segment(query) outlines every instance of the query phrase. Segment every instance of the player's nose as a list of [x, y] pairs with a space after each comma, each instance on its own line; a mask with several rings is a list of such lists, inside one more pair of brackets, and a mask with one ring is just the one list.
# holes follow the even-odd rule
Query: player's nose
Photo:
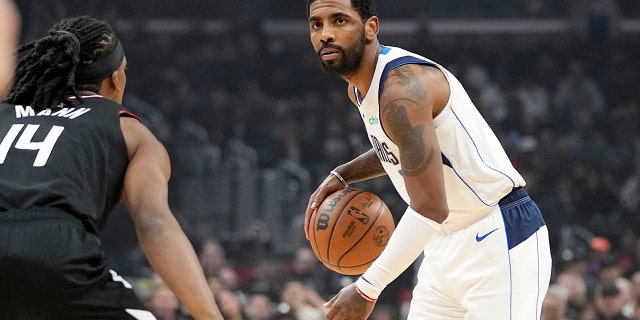
[[331, 28], [326, 27], [324, 28], [323, 28], [320, 39], [323, 43], [327, 43], [335, 41], [335, 34], [332, 30]]

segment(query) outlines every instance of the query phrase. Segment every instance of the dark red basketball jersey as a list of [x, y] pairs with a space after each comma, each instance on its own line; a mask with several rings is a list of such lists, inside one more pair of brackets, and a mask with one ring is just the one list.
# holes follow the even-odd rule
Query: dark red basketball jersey
[[111, 210], [120, 199], [124, 175], [128, 162], [125, 142], [120, 126], [120, 118], [122, 114], [127, 114], [119, 104], [97, 95], [83, 97], [84, 103], [77, 102], [73, 105], [60, 108], [52, 108], [38, 111], [28, 106], [8, 104], [0, 104], [0, 214], [5, 211], [56, 208], [61, 209], [80, 219], [90, 232], [97, 233], [103, 226]]

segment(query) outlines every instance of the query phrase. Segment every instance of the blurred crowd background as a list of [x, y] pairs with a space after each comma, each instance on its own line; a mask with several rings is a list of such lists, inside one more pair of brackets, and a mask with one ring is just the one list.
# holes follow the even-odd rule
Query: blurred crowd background
[[[309, 41], [305, 1], [275, 0], [266, 1], [196, 0], [189, 1], [135, 0], [16, 0], [23, 17], [22, 41], [34, 40], [62, 17], [86, 14], [109, 21], [122, 39], [128, 59], [128, 86], [123, 105], [138, 114], [168, 148], [173, 164], [170, 198], [172, 208], [197, 250], [214, 292], [228, 319], [322, 319], [322, 303], [354, 278], [335, 274], [322, 267], [307, 246], [302, 227], [308, 197], [330, 170], [370, 148], [361, 121], [346, 96], [346, 82], [322, 71]], [[499, 137], [518, 170], [525, 176], [529, 193], [538, 201], [550, 230], [554, 262], [552, 286], [544, 305], [543, 319], [640, 319], [640, 91], [637, 86], [640, 79], [640, 1], [634, 0], [502, 0], [478, 1], [410, 0], [402, 1], [378, 0], [382, 44], [404, 47], [434, 60], [457, 75]], [[117, 208], [102, 235], [110, 264], [132, 282], [160, 319], [189, 319], [175, 297], [156, 277], [139, 249], [125, 207]], [[410, 297], [414, 271], [411, 267], [384, 292], [371, 319], [403, 320]], [[387, 203], [398, 220], [406, 208], [385, 177], [354, 185], [375, 192]], [[627, 318], [613, 317], [620, 312]]]

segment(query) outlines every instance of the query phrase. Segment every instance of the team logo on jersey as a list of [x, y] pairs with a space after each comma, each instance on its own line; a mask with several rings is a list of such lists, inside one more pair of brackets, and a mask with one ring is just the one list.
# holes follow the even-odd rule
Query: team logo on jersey
[[378, 156], [381, 161], [390, 163], [394, 165], [400, 164], [398, 158], [390, 149], [386, 142], [381, 142], [373, 135], [371, 135], [371, 140], [374, 148]]

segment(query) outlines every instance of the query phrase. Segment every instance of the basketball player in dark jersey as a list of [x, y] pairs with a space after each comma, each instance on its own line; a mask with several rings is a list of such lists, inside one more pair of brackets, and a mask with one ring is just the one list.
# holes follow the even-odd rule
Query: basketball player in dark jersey
[[170, 160], [164, 147], [135, 115], [125, 110], [121, 105], [126, 82], [126, 59], [122, 44], [107, 23], [83, 16], [63, 20], [52, 27], [46, 36], [20, 47], [15, 82], [0, 106], [0, 319], [156, 319], [136, 296], [127, 282], [106, 266], [98, 235], [112, 209], [122, 198], [126, 200], [140, 244], [152, 266], [196, 319], [222, 319], [194, 250], [168, 206], [168, 181], [170, 173]]

